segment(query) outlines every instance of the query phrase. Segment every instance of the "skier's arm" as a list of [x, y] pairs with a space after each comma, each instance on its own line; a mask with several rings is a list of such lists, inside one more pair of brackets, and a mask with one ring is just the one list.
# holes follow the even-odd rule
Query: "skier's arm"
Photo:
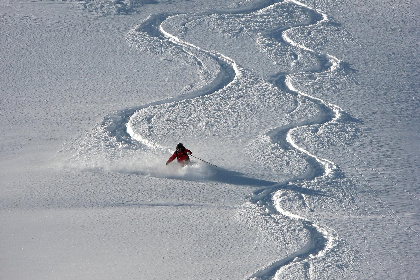
[[176, 154], [175, 152], [168, 160], [166, 163], [166, 165], [167, 165], [175, 159], [177, 155]]

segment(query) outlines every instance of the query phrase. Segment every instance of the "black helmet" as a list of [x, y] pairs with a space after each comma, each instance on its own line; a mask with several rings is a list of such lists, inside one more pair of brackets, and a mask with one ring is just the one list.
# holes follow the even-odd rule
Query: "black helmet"
[[182, 143], [178, 143], [176, 147], [176, 149], [185, 149], [185, 148]]

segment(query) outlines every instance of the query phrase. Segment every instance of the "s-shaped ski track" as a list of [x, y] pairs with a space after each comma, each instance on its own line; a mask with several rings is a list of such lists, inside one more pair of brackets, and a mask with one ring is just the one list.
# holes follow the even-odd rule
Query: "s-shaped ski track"
[[[300, 263], [309, 271], [305, 274], [311, 279], [310, 265], [309, 261], [318, 258], [325, 256], [335, 245], [338, 238], [334, 230], [327, 228], [329, 227], [319, 225], [309, 219], [291, 212], [283, 208], [278, 198], [277, 192], [282, 189], [291, 189], [286, 186], [293, 184], [298, 185], [305, 181], [312, 181], [312, 180], [336, 176], [339, 171], [337, 166], [330, 160], [318, 157], [297, 144], [293, 138], [293, 132], [299, 128], [308, 127], [312, 125], [327, 125], [337, 122], [342, 116], [342, 109], [335, 105], [297, 90], [293, 84], [293, 76], [309, 72], [303, 72], [301, 73], [291, 73], [286, 75], [284, 80], [285, 90], [299, 97], [303, 97], [318, 105], [320, 109], [324, 110], [325, 117], [318, 120], [308, 120], [295, 125], [289, 125], [284, 128], [279, 128], [271, 130], [267, 135], [272, 139], [277, 139], [279, 145], [287, 149], [293, 149], [305, 156], [308, 163], [314, 171], [283, 182], [271, 187], [259, 190], [252, 195], [251, 200], [252, 202], [265, 208], [265, 211], [273, 215], [280, 214], [293, 220], [300, 221], [310, 234], [310, 239], [307, 245], [283, 259], [275, 261], [275, 262], [253, 274], [249, 279], [271, 279], [278, 275], [279, 277], [284, 269], [290, 266]], [[307, 52], [321, 58], [325, 58], [332, 64], [327, 68], [323, 68], [315, 72], [318, 73], [326, 71], [333, 72], [339, 67], [341, 61], [335, 57], [328, 54], [322, 55], [300, 43], [294, 41], [290, 38], [289, 33], [298, 27], [305, 27], [307, 28], [328, 22], [328, 17], [325, 13], [294, 0], [284, 1], [293, 3], [309, 11], [317, 13], [321, 18], [310, 23], [291, 26], [281, 32], [282, 41], [294, 47]], [[305, 194], [302, 194], [303, 199], [305, 200]]]

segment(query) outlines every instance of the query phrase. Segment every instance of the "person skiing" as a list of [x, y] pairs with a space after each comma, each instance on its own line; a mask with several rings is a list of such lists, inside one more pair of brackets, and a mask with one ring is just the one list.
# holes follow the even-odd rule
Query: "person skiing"
[[172, 162], [176, 157], [178, 162], [179, 163], [183, 166], [187, 165], [190, 161], [189, 156], [190, 154], [191, 156], [192, 152], [184, 147], [182, 143], [178, 143], [176, 147], [176, 150], [168, 160], [166, 163], [167, 166], [170, 162]]

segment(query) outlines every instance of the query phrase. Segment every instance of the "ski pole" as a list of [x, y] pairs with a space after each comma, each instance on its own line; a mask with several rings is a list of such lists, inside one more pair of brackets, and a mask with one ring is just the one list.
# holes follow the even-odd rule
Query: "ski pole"
[[202, 161], [206, 163], [215, 167], [217, 167], [217, 166], [202, 159], [192, 155], [190, 155], [190, 156]]

